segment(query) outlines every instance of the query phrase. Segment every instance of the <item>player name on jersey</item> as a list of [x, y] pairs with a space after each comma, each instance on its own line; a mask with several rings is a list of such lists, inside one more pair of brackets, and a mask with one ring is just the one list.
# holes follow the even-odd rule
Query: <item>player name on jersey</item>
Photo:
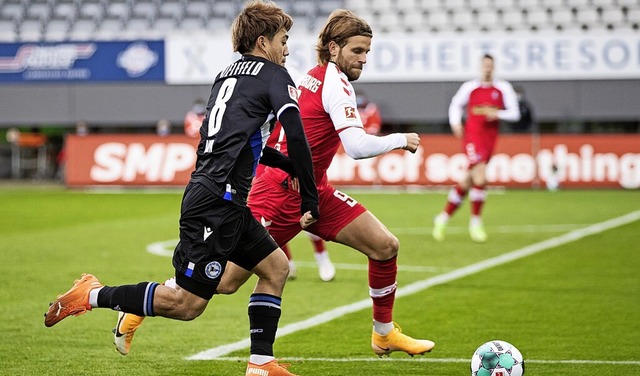
[[228, 66], [225, 70], [220, 73], [220, 78], [224, 78], [229, 76], [246, 75], [257, 75], [265, 64], [264, 62], [250, 61], [238, 61]]

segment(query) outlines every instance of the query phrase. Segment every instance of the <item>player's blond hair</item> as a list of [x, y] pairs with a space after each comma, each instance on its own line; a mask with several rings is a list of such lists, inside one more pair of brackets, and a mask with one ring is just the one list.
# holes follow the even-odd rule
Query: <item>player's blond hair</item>
[[332, 40], [341, 47], [345, 46], [348, 39], [354, 36], [366, 36], [371, 38], [373, 36], [372, 29], [365, 20], [361, 18], [351, 11], [343, 9], [337, 9], [331, 13], [325, 25], [319, 35], [316, 47], [318, 64], [323, 65], [330, 61], [331, 56], [328, 45]]
[[261, 36], [265, 36], [270, 40], [274, 39], [275, 34], [283, 28], [288, 32], [293, 24], [293, 19], [287, 14], [281, 8], [271, 1], [255, 0], [248, 3], [234, 21], [232, 27], [232, 40], [233, 50], [242, 54], [252, 51], [255, 47], [257, 39]]

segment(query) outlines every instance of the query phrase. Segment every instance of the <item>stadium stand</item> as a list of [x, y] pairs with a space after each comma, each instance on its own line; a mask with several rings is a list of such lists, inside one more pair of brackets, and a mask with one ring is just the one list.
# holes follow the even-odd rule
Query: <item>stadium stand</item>
[[[625, 30], [640, 32], [640, 0], [325, 0], [284, 0], [278, 2], [287, 12], [294, 16], [306, 31], [317, 32], [316, 27], [335, 8], [349, 8], [363, 16], [380, 32], [431, 32], [548, 31], [564, 31], [595, 32]], [[132, 38], [161, 38], [166, 34], [181, 31], [207, 30], [212, 31], [228, 28], [239, 9], [241, 2], [230, 0], [37, 0], [0, 0], [0, 42], [80, 40], [85, 39], [114, 40]]]

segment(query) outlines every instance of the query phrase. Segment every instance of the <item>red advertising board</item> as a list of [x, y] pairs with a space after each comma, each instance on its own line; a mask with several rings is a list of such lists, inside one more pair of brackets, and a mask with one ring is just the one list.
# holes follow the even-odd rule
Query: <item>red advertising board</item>
[[[511, 187], [531, 187], [545, 182], [554, 173], [563, 188], [617, 188], [636, 189], [640, 187], [640, 135], [628, 135], [543, 135], [538, 138], [527, 135], [504, 135], [500, 137], [495, 153], [487, 169], [489, 184]], [[185, 185], [195, 164], [197, 140], [181, 135], [168, 136], [111, 134], [107, 135], [67, 136], [67, 153], [66, 182], [68, 186], [103, 185], [134, 186]], [[460, 179], [466, 166], [466, 158], [462, 152], [460, 141], [449, 135], [422, 135], [420, 148], [414, 155], [405, 151], [394, 151], [378, 157], [355, 161], [340, 149], [328, 172], [329, 180], [337, 185], [364, 186], [388, 186], [409, 185], [426, 186], [449, 185]]]

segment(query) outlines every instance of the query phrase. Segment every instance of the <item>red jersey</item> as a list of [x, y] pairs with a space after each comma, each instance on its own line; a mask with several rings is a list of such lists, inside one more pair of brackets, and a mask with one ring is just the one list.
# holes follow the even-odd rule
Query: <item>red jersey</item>
[[[357, 109], [356, 98], [354, 88], [347, 78], [334, 63], [330, 62], [323, 66], [316, 66], [298, 81], [298, 87], [300, 94], [298, 102], [305, 131], [312, 153], [315, 179], [318, 186], [327, 183], [326, 173], [341, 143], [339, 136], [340, 131], [349, 127], [363, 127], [361, 119]], [[281, 136], [279, 146], [282, 153], [287, 154], [286, 144]]]

